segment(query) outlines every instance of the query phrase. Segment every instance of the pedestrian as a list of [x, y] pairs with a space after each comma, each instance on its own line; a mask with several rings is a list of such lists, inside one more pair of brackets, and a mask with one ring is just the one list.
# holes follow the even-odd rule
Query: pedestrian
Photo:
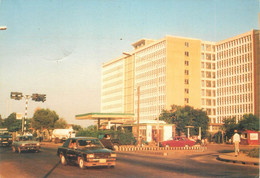
[[233, 136], [233, 141], [235, 152], [235, 157], [237, 157], [239, 153], [239, 146], [240, 140], [240, 136], [237, 132], [237, 130], [234, 130], [235, 134]]

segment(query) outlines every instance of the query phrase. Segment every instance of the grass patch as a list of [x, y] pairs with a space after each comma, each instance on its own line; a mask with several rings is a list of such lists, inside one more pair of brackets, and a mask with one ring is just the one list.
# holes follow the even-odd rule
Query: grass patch
[[256, 158], [260, 157], [259, 156], [259, 148], [255, 148], [248, 151], [248, 156]]

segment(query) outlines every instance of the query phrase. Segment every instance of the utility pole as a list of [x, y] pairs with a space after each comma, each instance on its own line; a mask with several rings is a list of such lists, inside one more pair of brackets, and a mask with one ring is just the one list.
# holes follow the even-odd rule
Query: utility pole
[[38, 93], [31, 95], [33, 96], [29, 95], [25, 95], [25, 96], [20, 92], [11, 92], [10, 98], [13, 99], [18, 100], [22, 100], [20, 99], [24, 98], [26, 99], [25, 110], [25, 115], [22, 119], [22, 134], [24, 134], [25, 126], [27, 117], [28, 107], [28, 103], [30, 98], [33, 98], [31, 99], [37, 102], [41, 101], [44, 102], [46, 101], [46, 94], [36, 94]]

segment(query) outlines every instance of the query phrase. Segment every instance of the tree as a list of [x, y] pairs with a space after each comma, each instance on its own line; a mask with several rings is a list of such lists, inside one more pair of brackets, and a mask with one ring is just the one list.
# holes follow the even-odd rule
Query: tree
[[234, 117], [232, 118], [225, 118], [223, 121], [223, 125], [222, 127], [226, 134], [226, 135], [228, 138], [229, 139], [233, 136], [234, 132], [234, 130], [236, 130], [238, 126], [237, 126], [236, 122], [236, 118]]
[[22, 126], [22, 122], [21, 120], [17, 120], [16, 117], [16, 113], [12, 113], [3, 121], [2, 126], [3, 127], [8, 129], [8, 131], [12, 132], [21, 130]]
[[54, 123], [54, 128], [57, 129], [65, 129], [67, 126], [68, 125], [66, 121], [62, 118], [61, 118]]
[[54, 128], [54, 124], [58, 119], [59, 121], [59, 116], [57, 115], [55, 111], [51, 111], [50, 109], [38, 109], [34, 114], [32, 120], [32, 126], [33, 128], [39, 130], [48, 129], [52, 129]]
[[256, 115], [250, 114], [244, 114], [242, 119], [240, 120], [238, 124], [238, 128], [240, 131], [249, 130], [259, 131], [259, 119]]
[[190, 129], [191, 136], [192, 135], [198, 135], [199, 133], [199, 127], [201, 127], [202, 138], [203, 137], [205, 137], [208, 126], [209, 119], [205, 112], [200, 109], [194, 109], [194, 108], [190, 106], [186, 106], [182, 107], [183, 106], [171, 105], [171, 110], [167, 111], [168, 110], [163, 110], [162, 114], [160, 116], [160, 120], [164, 120], [167, 123], [176, 125], [176, 130], [179, 135], [182, 133], [186, 133], [187, 135], [187, 130], [186, 126], [194, 126], [194, 129]]
[[78, 131], [84, 129], [79, 125], [72, 125], [73, 130]]

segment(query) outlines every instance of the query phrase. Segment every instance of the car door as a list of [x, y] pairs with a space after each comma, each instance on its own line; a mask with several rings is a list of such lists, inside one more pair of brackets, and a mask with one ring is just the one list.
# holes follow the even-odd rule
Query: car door
[[72, 162], [78, 161], [77, 160], [77, 140], [75, 139], [71, 139], [68, 147], [66, 155], [67, 155], [67, 159]]

